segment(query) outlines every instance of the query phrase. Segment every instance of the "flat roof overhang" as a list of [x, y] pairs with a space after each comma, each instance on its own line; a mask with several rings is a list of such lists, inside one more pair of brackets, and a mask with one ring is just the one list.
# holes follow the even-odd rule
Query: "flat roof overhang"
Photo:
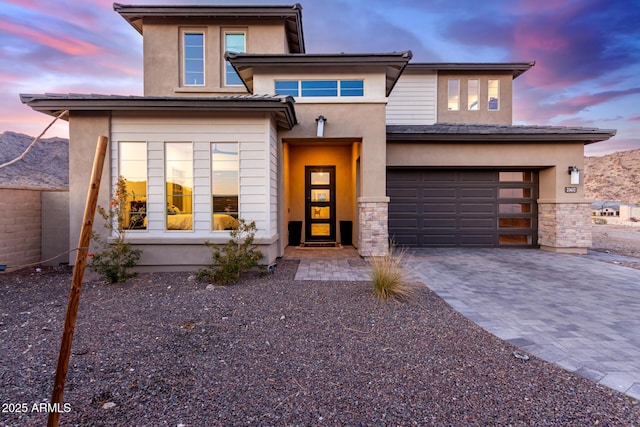
[[514, 80], [516, 78], [534, 66], [536, 61], [529, 62], [516, 62], [494, 63], [413, 63], [409, 64], [406, 71], [407, 73], [416, 72], [424, 72], [426, 71], [433, 72], [445, 71], [450, 72], [480, 72], [484, 73], [499, 72], [508, 72], [512, 75]]
[[143, 33], [143, 22], [145, 18], [164, 19], [180, 18], [193, 19], [212, 19], [216, 18], [235, 19], [239, 18], [276, 19], [284, 19], [286, 34], [290, 50], [297, 53], [305, 53], [305, 47], [302, 22], [302, 8], [301, 4], [287, 5], [259, 6], [240, 5], [236, 6], [230, 5], [126, 5], [114, 2], [113, 9], [119, 14], [137, 31], [141, 34]]
[[141, 112], [164, 111], [210, 111], [233, 112], [269, 112], [274, 114], [278, 127], [289, 130], [297, 124], [293, 98], [289, 96], [257, 96], [251, 95], [220, 97], [154, 97], [132, 96], [65, 94], [20, 94], [21, 102], [27, 105], [36, 111], [53, 116], [57, 116], [65, 110], [74, 111], [137, 111]]
[[412, 51], [405, 51], [401, 52], [362, 54], [250, 54], [226, 52], [225, 56], [240, 76], [249, 92], [253, 92], [253, 79], [255, 67], [277, 67], [283, 69], [289, 67], [352, 67], [375, 66], [384, 67], [386, 75], [386, 96], [388, 96], [405, 68], [412, 57]]
[[614, 129], [606, 129], [575, 127], [549, 126], [482, 125], [473, 125], [439, 123], [432, 125], [387, 125], [387, 143], [412, 141], [417, 142], [439, 141], [479, 143], [500, 142], [508, 143], [567, 142], [582, 143], [586, 145], [607, 140], [614, 136], [618, 132]]

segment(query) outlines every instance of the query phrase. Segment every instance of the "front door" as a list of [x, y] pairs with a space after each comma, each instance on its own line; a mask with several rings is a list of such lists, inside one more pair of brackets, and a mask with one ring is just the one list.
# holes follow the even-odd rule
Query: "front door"
[[336, 241], [335, 220], [335, 166], [305, 166], [305, 194], [306, 200], [305, 207], [306, 241], [312, 242], [327, 241]]

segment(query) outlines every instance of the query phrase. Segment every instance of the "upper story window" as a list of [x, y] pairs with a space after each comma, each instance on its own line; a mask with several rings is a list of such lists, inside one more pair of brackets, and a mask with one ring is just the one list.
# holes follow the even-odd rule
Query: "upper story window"
[[488, 82], [488, 110], [499, 110], [499, 80], [495, 79], [489, 79]]
[[459, 110], [460, 106], [460, 81], [457, 79], [448, 79], [448, 111], [455, 111]]
[[[224, 32], [224, 51], [238, 53], [242, 53], [246, 52], [246, 32], [233, 31], [233, 32]], [[225, 85], [230, 86], [242, 86], [243, 83], [240, 77], [229, 62], [225, 60]]]
[[471, 111], [479, 110], [479, 91], [480, 89], [479, 80], [475, 79], [468, 80], [467, 97], [467, 106], [468, 110], [473, 110]]
[[350, 97], [355, 96], [359, 97], [364, 96], [364, 80], [359, 80], [275, 80], [275, 93], [281, 95], [287, 95], [295, 97]]
[[205, 84], [205, 56], [204, 33], [200, 32], [185, 32], [183, 35], [183, 66], [184, 86], [201, 86]]

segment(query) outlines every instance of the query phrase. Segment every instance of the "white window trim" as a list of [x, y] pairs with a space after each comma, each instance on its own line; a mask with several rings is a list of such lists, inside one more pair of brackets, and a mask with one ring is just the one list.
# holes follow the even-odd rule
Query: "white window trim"
[[[206, 50], [207, 52], [206, 39], [207, 39], [206, 30], [202, 28], [181, 28], [181, 45], [182, 49], [181, 54], [181, 66], [182, 70], [181, 77], [181, 83], [180, 87], [187, 88], [194, 88], [205, 87], [207, 82], [206, 76], [207, 72], [206, 67]], [[188, 34], [201, 34], [203, 37], [203, 84], [188, 84], [186, 81], [186, 56], [185, 35]]]

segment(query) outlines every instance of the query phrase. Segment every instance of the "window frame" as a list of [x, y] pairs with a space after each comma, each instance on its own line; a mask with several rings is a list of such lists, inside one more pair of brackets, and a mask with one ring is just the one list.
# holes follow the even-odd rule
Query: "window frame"
[[[221, 28], [222, 34], [221, 40], [222, 46], [222, 53], [221, 57], [224, 58], [224, 52], [247, 53], [248, 32], [246, 28]], [[224, 87], [243, 87], [244, 85], [241, 78], [228, 60], [222, 60], [222, 82]], [[243, 50], [242, 52], [227, 50], [227, 35], [243, 35]], [[239, 83], [228, 83], [228, 77], [231, 71], [239, 79]]]
[[[365, 96], [365, 79], [274, 79], [274, 93], [278, 95], [298, 97], [301, 98], [320, 98], [324, 99], [329, 98], [361, 98]], [[304, 93], [304, 83], [308, 83], [310, 82], [336, 82], [335, 94], [319, 94], [309, 95]], [[289, 88], [283, 90], [290, 93], [280, 93], [277, 88], [279, 83], [296, 83], [297, 89]], [[343, 87], [343, 83], [352, 84], [356, 82], [361, 83], [360, 88]], [[344, 92], [354, 90], [360, 91], [360, 94], [351, 94], [345, 95]], [[310, 91], [315, 89], [306, 89]], [[322, 90], [322, 88], [314, 90]]]
[[[467, 111], [479, 111], [480, 109], [481, 90], [480, 85], [480, 79], [468, 79], [467, 84]], [[476, 82], [475, 89], [475, 94], [472, 94], [471, 89], [471, 82]], [[471, 108], [471, 101], [472, 95], [475, 96], [475, 108]]]
[[[144, 194], [137, 195], [132, 191], [133, 200], [129, 201], [129, 196], [128, 189], [126, 190], [124, 212], [121, 213], [126, 217], [127, 231], [132, 231], [138, 233], [148, 231], [148, 223], [144, 226], [144, 218], [148, 219], [149, 193], [149, 188], [148, 145], [146, 141], [117, 141], [117, 168], [118, 172], [116, 182], [118, 181], [119, 177], [123, 177], [127, 181], [132, 181], [124, 173], [123, 161], [142, 162], [145, 164], [144, 171], [145, 187]], [[123, 155], [123, 144], [134, 145], [139, 145], [143, 146], [145, 156], [143, 160], [136, 157], [131, 159], [125, 159]], [[140, 206], [143, 210], [137, 210], [136, 213], [143, 222], [141, 226], [132, 228], [131, 221], [133, 203], [138, 196], [145, 198], [139, 202]]]
[[[488, 79], [487, 84], [487, 110], [490, 111], [499, 111], [500, 109], [500, 79]], [[491, 97], [492, 93], [491, 86], [491, 82], [496, 82], [496, 106], [495, 108], [491, 108]]]
[[[447, 79], [447, 111], [460, 111], [460, 79]], [[454, 95], [455, 101], [455, 108], [451, 108], [452, 102], [452, 86], [451, 86], [453, 82], [456, 82], [456, 92], [458, 92]]]
[[[164, 232], [193, 232], [195, 229], [195, 223], [194, 218], [195, 214], [194, 209], [195, 203], [194, 199], [195, 195], [195, 190], [194, 186], [195, 182], [195, 172], [194, 170], [195, 166], [194, 145], [192, 141], [164, 141], [163, 150], [164, 163], [163, 168], [164, 183], [163, 187], [165, 207], [164, 217], [165, 225]], [[182, 178], [190, 181], [191, 187], [191, 201], [189, 213], [191, 214], [191, 229], [170, 229], [168, 217], [173, 206], [169, 206], [169, 199], [170, 195], [168, 191], [169, 177], [169, 170], [168, 166], [170, 161], [177, 161], [174, 159], [170, 159], [168, 155], [168, 148], [169, 144], [179, 144], [187, 146], [187, 145], [192, 149], [190, 150], [191, 158], [186, 160], [190, 161], [190, 169], [187, 171], [191, 174]], [[181, 202], [182, 207], [178, 208], [184, 213], [184, 206]], [[186, 187], [184, 184], [177, 184], [184, 188]], [[175, 197], [175, 193], [171, 192], [171, 197]], [[170, 181], [175, 186], [176, 184], [174, 181]]]
[[216, 197], [231, 196], [236, 196], [236, 212], [235, 210], [236, 220], [241, 219], [240, 212], [240, 143], [237, 141], [221, 141], [223, 142], [215, 141], [210, 143], [210, 149], [211, 157], [210, 161], [211, 195], [211, 215], [212, 220], [211, 227], [211, 232], [228, 232], [228, 229], [215, 229], [215, 214], [228, 214], [233, 217], [232, 212], [222, 211], [216, 211], [215, 206], [214, 179], [216, 170], [214, 167], [214, 150], [216, 145], [234, 145], [236, 152], [235, 168], [236, 174], [236, 194], [221, 194]]
[[[181, 31], [181, 38], [182, 56], [181, 60], [182, 72], [182, 87], [202, 87], [206, 86], [206, 30], [199, 28], [183, 28]], [[187, 81], [188, 74], [187, 67], [187, 50], [186, 39], [188, 35], [200, 35], [202, 38], [202, 83], [198, 83], [192, 84]]]

